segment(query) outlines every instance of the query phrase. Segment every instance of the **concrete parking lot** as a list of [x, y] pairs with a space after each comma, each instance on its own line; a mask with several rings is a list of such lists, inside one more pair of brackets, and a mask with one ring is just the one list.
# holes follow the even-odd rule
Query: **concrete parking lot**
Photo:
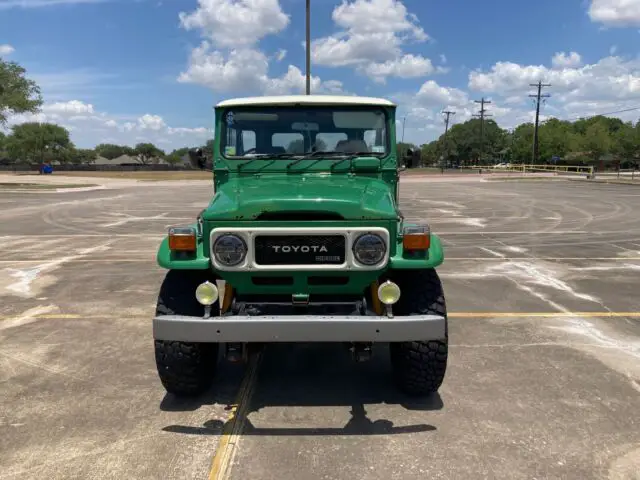
[[138, 478], [325, 479], [488, 478], [639, 479], [640, 465], [640, 187], [564, 181], [496, 181], [418, 178], [401, 181], [402, 210], [409, 220], [428, 221], [445, 242], [446, 263], [440, 268], [450, 315], [450, 364], [439, 395], [423, 403], [403, 397], [392, 387], [386, 350], [379, 346], [371, 363], [354, 364], [339, 345], [271, 345], [246, 368], [222, 363], [215, 386], [201, 398], [186, 403], [166, 395], [155, 372], [151, 326], [157, 291], [165, 272], [155, 265], [156, 249], [169, 224], [190, 222], [211, 197], [209, 182], [112, 183], [101, 190], [0, 192], [0, 479]]

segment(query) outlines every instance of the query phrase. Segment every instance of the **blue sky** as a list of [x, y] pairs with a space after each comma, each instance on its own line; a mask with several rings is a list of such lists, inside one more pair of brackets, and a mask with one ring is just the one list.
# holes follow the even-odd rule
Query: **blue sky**
[[[477, 109], [474, 99], [491, 98], [490, 112], [505, 129], [531, 119], [530, 83], [540, 80], [553, 84], [542, 114], [568, 119], [640, 106], [640, 0], [540, 0], [535, 3], [521, 1], [417, 0], [312, 0], [312, 69], [314, 93], [343, 93], [391, 98], [399, 103], [399, 117], [406, 115], [405, 139], [421, 145], [443, 133], [442, 109], [456, 110], [454, 122], [467, 120]], [[151, 140], [166, 150], [201, 143], [211, 136], [212, 105], [224, 98], [249, 95], [302, 93], [304, 89], [304, 0], [0, 0], [0, 56], [20, 62], [41, 86], [46, 104], [39, 115], [13, 117], [13, 124], [34, 119], [59, 122], [70, 129], [74, 143], [84, 148], [106, 141], [130, 144]], [[640, 110], [622, 114], [623, 120], [637, 120]]]

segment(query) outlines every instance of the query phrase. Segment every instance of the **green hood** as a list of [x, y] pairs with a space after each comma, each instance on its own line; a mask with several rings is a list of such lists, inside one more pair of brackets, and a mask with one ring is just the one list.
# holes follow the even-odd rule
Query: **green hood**
[[398, 215], [394, 206], [392, 192], [387, 184], [378, 178], [327, 174], [279, 175], [232, 178], [220, 186], [203, 216], [203, 220], [253, 220], [265, 212], [302, 212], [319, 211], [337, 214], [348, 220], [375, 219], [395, 219]]

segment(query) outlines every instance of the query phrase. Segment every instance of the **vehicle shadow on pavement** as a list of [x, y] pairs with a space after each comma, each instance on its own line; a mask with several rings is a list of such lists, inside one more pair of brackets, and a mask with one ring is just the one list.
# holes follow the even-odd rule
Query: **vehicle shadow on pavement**
[[[244, 413], [242, 435], [286, 436], [379, 435], [418, 433], [437, 430], [434, 426], [427, 424], [397, 426], [391, 421], [386, 419], [370, 420], [365, 406], [383, 404], [399, 406], [408, 410], [428, 412], [443, 409], [443, 403], [439, 394], [416, 398], [403, 394], [395, 387], [391, 373], [388, 347], [376, 344], [371, 361], [360, 363], [354, 362], [344, 346], [335, 344], [272, 344], [265, 349], [251, 400]], [[274, 407], [290, 408], [295, 407], [350, 407], [351, 417], [344, 427], [338, 428], [317, 426], [301, 428], [296, 426], [266, 427], [255, 426], [249, 416], [263, 409]], [[228, 376], [226, 384], [220, 383], [199, 399], [192, 402], [163, 401], [163, 409], [180, 409], [190, 410], [193, 406], [220, 403], [229, 405], [235, 401], [233, 388], [228, 382], [239, 384], [240, 379], [233, 379], [233, 374], [225, 368], [220, 373]], [[226, 423], [217, 419], [205, 422], [203, 426], [192, 427], [175, 425], [167, 426], [163, 430], [176, 433], [203, 435], [219, 434], [225, 429]]]

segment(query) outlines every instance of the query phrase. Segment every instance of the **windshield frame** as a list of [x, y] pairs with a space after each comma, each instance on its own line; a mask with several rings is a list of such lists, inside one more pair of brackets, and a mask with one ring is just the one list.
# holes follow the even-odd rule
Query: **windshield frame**
[[[388, 109], [383, 106], [373, 105], [328, 104], [324, 105], [313, 105], [298, 104], [294, 105], [254, 105], [230, 106], [223, 109], [219, 110], [219, 138], [217, 152], [223, 159], [234, 162], [242, 161], [263, 160], [278, 160], [278, 154], [262, 153], [256, 154], [258, 157], [250, 155], [249, 156], [225, 155], [225, 144], [224, 140], [227, 134], [227, 124], [224, 120], [228, 112], [244, 112], [267, 113], [280, 110], [294, 110], [298, 109], [307, 110], [352, 111], [373, 111], [382, 113], [384, 120], [384, 141], [385, 152], [369, 152], [373, 156], [377, 157], [382, 161], [392, 155], [390, 115]], [[309, 156], [310, 152], [303, 152], [299, 153], [294, 153], [282, 159], [294, 159]], [[328, 159], [332, 160], [353, 155], [346, 151], [343, 155], [327, 155]], [[323, 156], [319, 155], [314, 158], [308, 157], [314, 160], [323, 160]]]

